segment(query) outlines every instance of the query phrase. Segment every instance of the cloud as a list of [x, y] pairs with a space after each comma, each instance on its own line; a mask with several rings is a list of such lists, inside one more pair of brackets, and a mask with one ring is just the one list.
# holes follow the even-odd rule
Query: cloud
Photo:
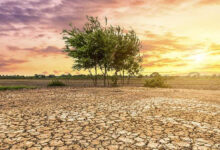
[[[197, 10], [203, 6], [211, 6], [220, 4], [220, 0], [198, 0], [194, 1], [190, 0], [133, 0], [126, 1], [112, 0], [29, 0], [24, 1], [20, 0], [0, 0], [0, 40], [3, 40], [3, 50], [8, 45], [6, 53], [14, 52], [28, 59], [39, 56], [39, 58], [53, 56], [63, 55], [61, 47], [63, 41], [61, 42], [62, 39], [59, 33], [64, 29], [68, 28], [68, 24], [72, 22], [76, 26], [80, 28], [86, 21], [85, 15], [104, 17], [102, 16], [107, 16], [112, 23], [110, 24], [117, 24], [127, 27], [131, 26], [136, 27], [135, 30], [142, 35], [144, 30], [148, 29], [145, 34], [145, 40], [141, 41], [143, 46], [142, 51], [146, 67], [162, 67], [170, 65], [178, 67], [188, 65], [180, 61], [182, 60], [177, 61], [176, 58], [164, 58], [174, 51], [176, 55], [184, 57], [182, 53], [186, 53], [191, 54], [191, 51], [204, 48], [205, 43], [201, 42], [193, 43], [193, 40], [198, 40], [192, 36], [191, 38], [182, 36], [180, 34], [191, 36], [185, 31], [193, 29], [193, 27], [187, 28], [184, 21], [181, 25], [175, 22], [179, 21], [176, 17], [180, 18], [185, 21], [191, 21], [189, 15], [195, 11], [201, 13]], [[219, 44], [216, 43], [209, 47], [210, 55], [219, 55]], [[179, 33], [179, 28], [182, 24], [184, 27]], [[38, 58], [33, 60], [36, 61], [42, 61]], [[13, 45], [10, 45], [10, 41], [14, 41]], [[203, 24], [197, 24], [199, 26], [203, 27]], [[198, 17], [198, 21], [203, 18]], [[193, 14], [196, 18], [196, 13]], [[168, 31], [174, 32], [172, 33], [166, 31]], [[9, 61], [10, 59], [4, 60]], [[212, 26], [210, 26], [211, 31]]]
[[220, 0], [200, 0], [199, 3], [201, 5], [209, 5], [218, 4], [216, 5], [220, 4]]
[[54, 46], [49, 46], [45, 48], [39, 48], [35, 47], [27, 48], [22, 48], [15, 46], [8, 46], [8, 50], [11, 51], [18, 51], [23, 52], [21, 51], [29, 53], [30, 56], [38, 56], [38, 55], [46, 57], [49, 56], [55, 55], [59, 55], [63, 54], [62, 51], [63, 50], [59, 48]]
[[13, 58], [9, 59], [5, 59], [4, 58], [0, 59], [0, 72], [14, 71], [15, 70], [17, 65], [22, 64], [28, 62], [27, 60], [21, 59], [11, 59]]
[[187, 2], [190, 0], [159, 0], [159, 3], [165, 5], [179, 5]]
[[0, 5], [0, 20], [1, 24], [21, 23], [26, 24], [35, 22], [40, 20], [40, 19], [42, 15], [37, 9], [30, 8], [29, 9], [27, 5], [22, 5], [22, 2], [6, 2], [1, 4]]
[[134, 6], [138, 6], [142, 5], [146, 3], [146, 1], [142, 0], [133, 0], [131, 3], [132, 7], [134, 4]]
[[215, 70], [218, 70], [219, 72], [220, 64], [209, 64], [205, 66], [200, 69], [204, 69]]
[[220, 44], [212, 43], [208, 49], [211, 55], [220, 55]]
[[[85, 16], [88, 15], [95, 16], [99, 16], [109, 10], [112, 13], [117, 12], [119, 8], [127, 7], [131, 10], [136, 7], [146, 6], [148, 11], [144, 11], [150, 14], [155, 11], [158, 13], [162, 10], [170, 10], [163, 5], [169, 6], [174, 8], [188, 0], [178, 1], [180, 0], [160, 0], [156, 1], [132, 0], [128, 1], [106, 0], [92, 0], [94, 1], [86, 0], [44, 0], [14, 1], [8, 0], [10, 1], [5, 1], [0, 3], [0, 31], [7, 25], [4, 30], [22, 30], [23, 27], [15, 26], [18, 24], [22, 24], [23, 26], [27, 26], [31, 27], [35, 26], [42, 27], [48, 30], [57, 30], [62, 31], [62, 29], [66, 27], [72, 21], [76, 26], [81, 27], [85, 20]], [[141, 10], [145, 8], [140, 8], [137, 10]]]
[[[193, 1], [191, 0], [159, 0], [158, 4], [159, 3], [160, 3], [164, 5], [173, 5], [175, 6], [185, 4]], [[194, 1], [195, 6], [198, 5], [207, 5], [220, 4], [220, 0], [197, 0], [199, 1]]]
[[[190, 2], [190, 0], [159, 0], [155, 1], [133, 0], [128, 1], [106, 0], [92, 0], [94, 1], [86, 0], [42, 0], [38, 0], [20, 1], [8, 0], [0, 3], [0, 31], [5, 30], [22, 30], [23, 27], [16, 26], [17, 24], [21, 24], [25, 26], [33, 26], [37, 25], [49, 30], [58, 30], [60, 31], [70, 23], [74, 21], [74, 24], [80, 27], [85, 20], [86, 15], [98, 16], [108, 10], [113, 13], [119, 14], [117, 9], [120, 8], [126, 7], [131, 10], [136, 7], [141, 7], [137, 10], [141, 10], [147, 13], [152, 14], [159, 13], [163, 11], [169, 11], [176, 8], [181, 5]], [[220, 2], [219, 0], [200, 0], [198, 4], [219, 4]], [[131, 12], [137, 12], [133, 11]]]
[[192, 44], [184, 43], [188, 40], [191, 40], [187, 37], [181, 36], [177, 36], [172, 33], [158, 34], [153, 33], [147, 30], [146, 35], [147, 40], [143, 40], [142, 42], [142, 46], [143, 52], [148, 51], [156, 51], [161, 53], [165, 53], [175, 51], [185, 51], [194, 50], [202, 47], [204, 45], [200, 43]]
[[34, 37], [36, 38], [41, 38], [47, 36], [44, 34], [39, 34]]
[[46, 71], [45, 71], [43, 72], [42, 73], [42, 74], [47, 75], [50, 73]]
[[146, 57], [146, 59], [153, 58], [157, 58], [157, 59], [161, 58], [160, 55], [154, 54], [156, 53], [152, 53], [148, 54], [143, 54], [142, 58], [143, 56], [144, 60]]
[[62, 72], [63, 71], [59, 71], [55, 70], [53, 72], [54, 74], [58, 74]]
[[210, 47], [208, 48], [211, 50], [219, 50], [220, 52], [220, 44], [212, 43]]
[[[81, 25], [84, 21], [86, 15], [98, 15], [102, 12], [107, 8], [115, 8], [121, 6], [122, 3], [117, 1], [115, 0], [104, 1], [100, 0], [96, 0], [92, 1], [86, 0], [85, 1], [77, 0], [69, 1], [71, 0], [37, 0], [35, 1], [9, 1], [0, 3], [0, 30], [2, 30], [2, 26], [9, 25], [15, 27], [16, 24], [21, 24], [27, 26], [31, 26], [36, 25], [41, 26], [48, 29], [48, 30], [53, 29], [62, 29], [71, 22], [74, 21], [76, 25]], [[8, 27], [7, 30], [11, 30], [13, 29]], [[18, 27], [15, 29], [18, 30], [22, 28]]]
[[199, 49], [203, 49], [205, 45], [201, 42], [202, 43], [192, 43], [191, 39], [187, 37], [183, 36], [174, 35], [174, 34], [169, 32], [167, 33], [157, 34], [150, 31], [146, 31], [146, 40], [142, 40], [142, 45], [143, 61], [143, 67], [149, 68], [158, 67], [156, 68], [165, 67], [183, 67], [188, 65], [190, 65], [186, 63], [180, 58], [185, 58], [191, 56], [192, 52]]
[[163, 58], [161, 59], [150, 61], [150, 60], [143, 62], [145, 63], [141, 66], [146, 67], [159, 67], [172, 66], [179, 65], [174, 63], [177, 63], [181, 61], [180, 59], [172, 58], [173, 59], [169, 58]]
[[0, 33], [0, 37], [4, 37], [9, 35], [5, 33]]
[[[114, 16], [118, 18], [121, 17], [130, 15], [130, 13], [134, 14], [139, 15], [145, 12], [144, 15], [154, 15], [162, 13], [162, 12], [175, 10], [183, 4], [190, 2], [190, 0], [159, 0], [155, 1], [133, 0], [128, 1], [106, 0], [92, 0], [94, 1], [86, 0], [36, 0], [20, 1], [10, 0], [0, 2], [0, 33], [14, 32], [18, 31], [23, 32], [24, 30], [28, 30], [32, 32], [42, 30], [52, 32], [60, 33], [64, 28], [68, 28], [68, 24], [72, 22], [76, 27], [82, 27], [86, 19], [85, 17], [86, 15], [95, 16], [101, 16], [106, 14], [106, 13]], [[125, 13], [118, 10], [122, 8], [127, 8]], [[208, 3], [208, 0], [201, 0], [200, 3]], [[209, 3], [214, 3], [210, 1]]]

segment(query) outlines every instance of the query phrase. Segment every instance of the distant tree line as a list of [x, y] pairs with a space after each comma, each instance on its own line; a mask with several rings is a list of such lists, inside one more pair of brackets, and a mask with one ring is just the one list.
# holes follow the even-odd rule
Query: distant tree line
[[124, 84], [125, 80], [125, 76], [129, 80], [131, 76], [137, 75], [141, 71], [141, 66], [140, 64], [142, 60], [140, 53], [141, 43], [135, 32], [132, 30], [125, 31], [122, 27], [118, 26], [109, 26], [107, 22], [107, 17], [105, 20], [105, 25], [103, 26], [100, 22], [97, 17], [87, 17], [88, 21], [83, 27], [82, 29], [77, 28], [70, 25], [71, 29], [63, 31], [63, 38], [65, 42], [66, 46], [65, 51], [69, 56], [73, 58], [74, 62], [73, 69], [79, 70], [83, 70], [88, 71], [93, 82], [96, 87], [97, 83], [98, 77], [100, 73], [103, 78], [103, 82], [104, 86], [107, 86], [107, 83], [110, 76], [112, 81], [114, 85], [117, 85], [120, 76], [123, 84]]
[[73, 75], [69, 74], [57, 75], [52, 74], [50, 75], [36, 74], [32, 76], [16, 75], [0, 75], [0, 79], [90, 79], [90, 76], [88, 75]]
[[[38, 74], [36, 74], [32, 76], [16, 75], [0, 75], [0, 79], [77, 79], [82, 80], [91, 79], [91, 77], [92, 76], [83, 74], [77, 75], [66, 74], [60, 75], [56, 75], [52, 74], [48, 75]], [[157, 72], [153, 72], [152, 74], [148, 75], [143, 75], [139, 74], [138, 76], [131, 76], [125, 75], [125, 78], [150, 78], [157, 77], [161, 76], [166, 79], [171, 79], [175, 77], [192, 77], [188, 75], [184, 76], [163, 76], [161, 75]], [[216, 74], [212, 74], [214, 75], [199, 76], [199, 78], [220, 78], [220, 75]], [[103, 80], [103, 75], [97, 75], [97, 79], [99, 80]], [[108, 79], [112, 79], [114, 75], [110, 75], [109, 74]], [[122, 77], [121, 74], [120, 77]]]
[[[36, 74], [32, 76], [16, 75], [0, 75], [0, 79], [52, 79], [50, 80], [59, 79], [65, 79], [82, 80], [90, 80], [92, 76], [83, 74], [77, 75], [66, 74], [60, 75], [53, 75], [55, 74], [47, 75], [40, 74]], [[97, 75], [97, 80], [103, 80], [103, 76], [101, 75]], [[112, 77], [114, 76], [110, 75], [108, 77], [109, 80], [113, 78]], [[136, 78], [136, 76], [130, 76], [130, 78]], [[128, 78], [128, 76], [124, 76], [127, 78]]]

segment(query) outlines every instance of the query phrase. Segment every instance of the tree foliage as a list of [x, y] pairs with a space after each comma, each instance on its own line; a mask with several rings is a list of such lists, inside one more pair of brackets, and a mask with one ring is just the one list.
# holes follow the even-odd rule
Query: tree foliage
[[77, 28], [70, 25], [71, 29], [63, 31], [63, 38], [65, 42], [66, 47], [64, 51], [71, 57], [74, 59], [73, 69], [80, 70], [85, 70], [89, 72], [94, 82], [95, 87], [97, 84], [97, 78], [98, 72], [102, 73], [104, 81], [104, 85], [106, 86], [106, 81], [110, 73], [114, 75], [114, 84], [118, 85], [117, 84], [118, 78], [118, 73], [123, 74], [123, 84], [124, 82], [124, 78], [126, 73], [130, 78], [130, 76], [138, 74], [141, 68], [140, 64], [142, 60], [140, 54], [141, 43], [136, 34], [132, 29], [126, 32], [119, 26], [115, 27], [107, 24], [107, 18], [104, 27], [100, 22], [97, 17], [87, 17], [88, 21], [83, 27], [82, 29]]

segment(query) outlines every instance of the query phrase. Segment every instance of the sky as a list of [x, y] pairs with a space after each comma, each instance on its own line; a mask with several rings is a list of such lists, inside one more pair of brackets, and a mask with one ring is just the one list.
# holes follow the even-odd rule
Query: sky
[[0, 74], [9, 75], [16, 74], [20, 75], [49, 74], [55, 74], [57, 75], [70, 73], [73, 74], [81, 74], [82, 72], [72, 70], [73, 60], [64, 53], [62, 51], [65, 45], [61, 33], [63, 29], [68, 29], [69, 22], [79, 28], [82, 27], [86, 20], [86, 15], [93, 16], [98, 16], [101, 21], [104, 22], [104, 17], [108, 17], [108, 22], [113, 25], [119, 25], [127, 29], [134, 29], [141, 40], [142, 46], [141, 53], [143, 57], [142, 67], [144, 68], [142, 74], [146, 74], [154, 72], [158, 72], [171, 75], [178, 74], [186, 74], [190, 72], [199, 72], [205, 74], [220, 74], [220, 0], [125, 0], [51, 0], [0, 0]]

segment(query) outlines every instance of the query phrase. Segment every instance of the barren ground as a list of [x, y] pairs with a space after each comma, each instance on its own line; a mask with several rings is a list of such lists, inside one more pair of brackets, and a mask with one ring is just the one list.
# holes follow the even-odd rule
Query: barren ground
[[113, 149], [197, 149], [201, 150], [210, 149], [220, 150], [220, 91], [196, 90], [166, 89], [127, 88], [62, 88], [9, 91], [0, 92], [0, 149], [31, 149], [35, 150], [42, 149]]

